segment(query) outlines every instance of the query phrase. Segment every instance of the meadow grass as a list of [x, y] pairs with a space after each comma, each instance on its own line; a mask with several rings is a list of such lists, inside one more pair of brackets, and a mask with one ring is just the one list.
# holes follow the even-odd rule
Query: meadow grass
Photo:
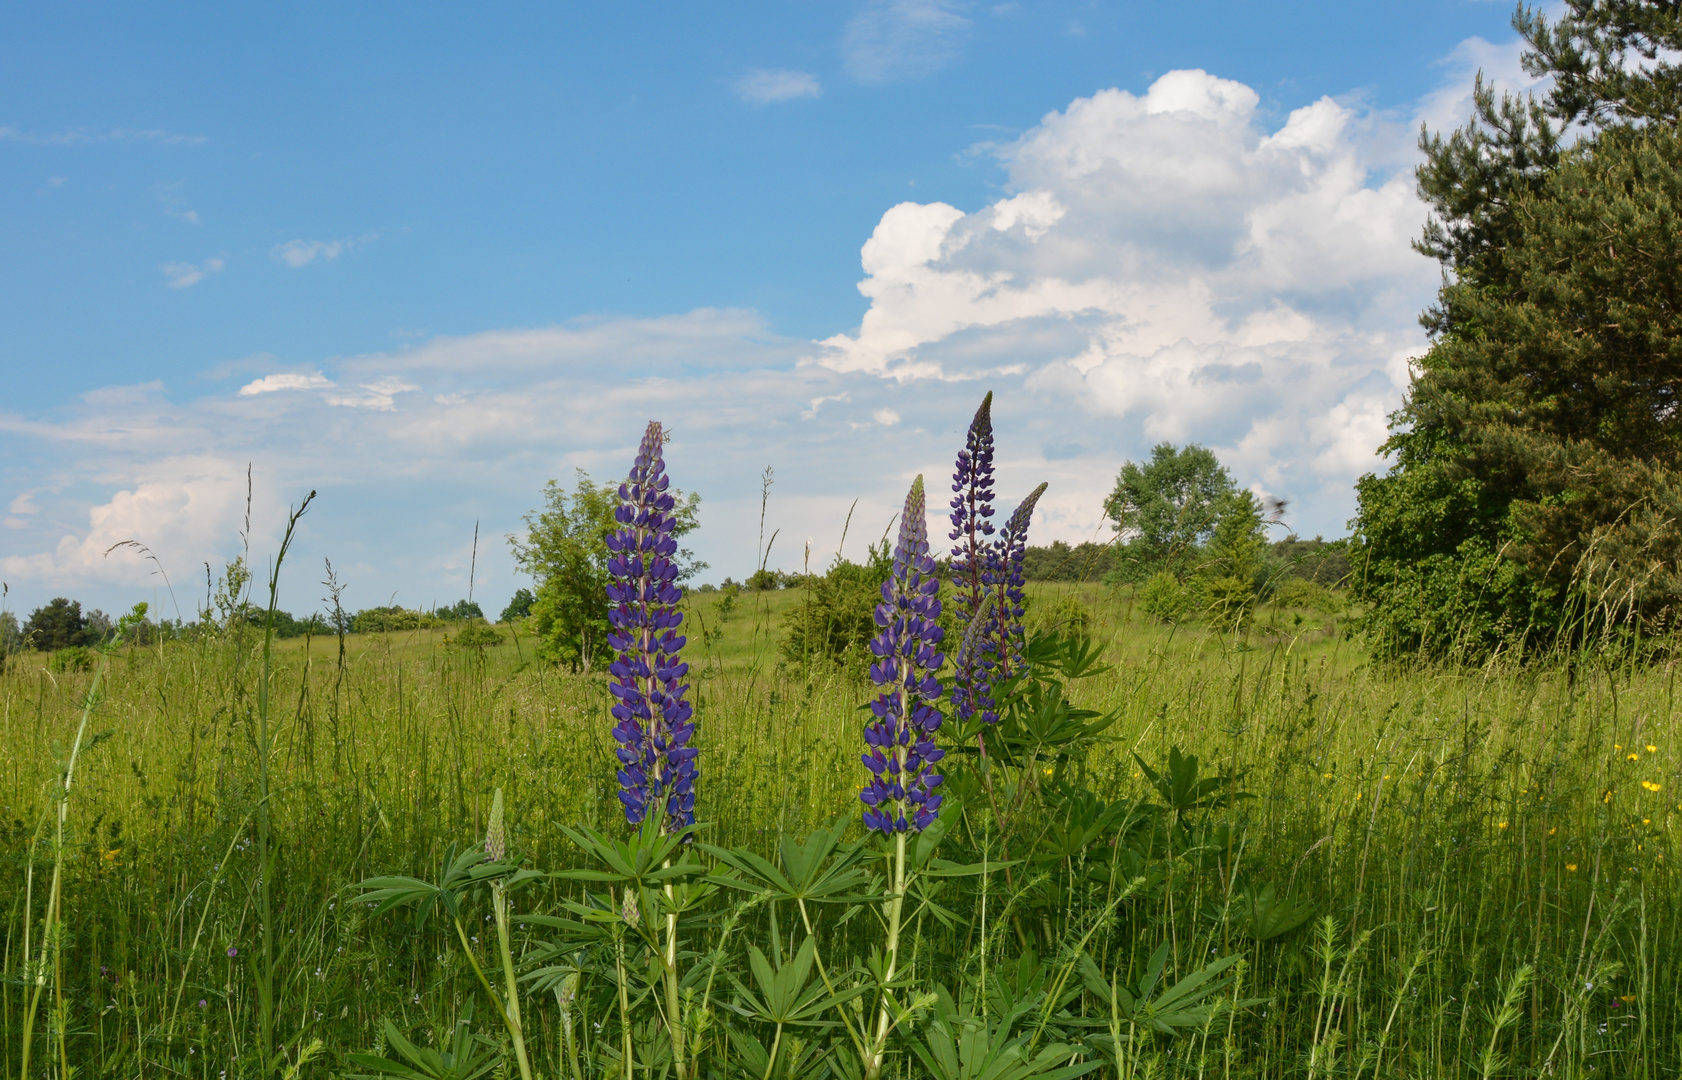
[[[1173, 855], [1168, 887], [1104, 920], [1034, 914], [989, 964], [1031, 942], [1049, 955], [1075, 926], [1136, 968], [1166, 939], [1174, 962], [1242, 953], [1242, 996], [1264, 1000], [1187, 1039], [1160, 1042], [1140, 1076], [1682, 1076], [1676, 847], [1682, 789], [1672, 667], [1583, 662], [1526, 669], [1375, 668], [1334, 616], [1266, 610], [1241, 638], [1146, 620], [1123, 589], [1042, 585], [1031, 590], [1044, 608], [1079, 595], [1113, 669], [1073, 687], [1082, 704], [1121, 715], [1084, 767], [1086, 782], [1106, 800], [1152, 797], [1134, 753], [1153, 765], [1178, 746], [1255, 795], [1215, 814], [1224, 842]], [[64, 847], [54, 849], [61, 775], [92, 674], [56, 673], [28, 655], [0, 678], [0, 1076], [19, 1076], [26, 996], [44, 976], [65, 1004], [35, 1017], [32, 1076], [103, 1075], [258, 1076], [262, 953], [273, 948], [275, 1048], [292, 1075], [340, 1075], [346, 1053], [382, 1046], [381, 1017], [423, 1042], [444, 1040], [475, 984], [453, 939], [351, 902], [347, 886], [379, 873], [432, 874], [445, 848], [482, 838], [496, 788], [506, 796], [508, 843], [544, 870], [576, 865], [580, 855], [560, 827], [577, 823], [622, 833], [603, 681], [541, 664], [517, 633], [492, 648], [457, 648], [442, 630], [331, 638], [275, 643], [268, 738], [273, 922], [264, 941], [254, 823], [261, 809], [257, 725], [262, 635], [238, 628], [221, 637], [129, 648], [113, 657], [67, 802]], [[779, 622], [800, 594], [744, 592], [725, 613], [717, 593], [691, 598], [691, 653], [702, 748], [698, 814], [710, 843], [771, 851], [779, 838], [857, 811], [863, 683], [840, 672], [809, 676], [778, 662]], [[1312, 919], [1265, 941], [1239, 932], [1229, 904], [1239, 881], [1312, 904]], [[526, 1022], [537, 1074], [558, 1075], [562, 1043], [553, 1008], [536, 1001]], [[63, 935], [52, 942], [59, 979], [25, 962], [42, 955], [43, 880], [62, 866]], [[918, 927], [968, 943], [974, 897], [961, 893], [957, 928]], [[541, 910], [568, 888], [559, 881], [521, 894], [520, 905]], [[894, 1075], [922, 1075], [907, 1056]], [[473, 947], [491, 947], [488, 922]]]

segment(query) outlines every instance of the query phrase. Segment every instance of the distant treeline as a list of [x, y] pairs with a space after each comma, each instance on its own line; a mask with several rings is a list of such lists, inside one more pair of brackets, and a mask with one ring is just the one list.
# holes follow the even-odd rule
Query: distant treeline
[[[1024, 562], [1025, 576], [1032, 581], [1134, 583], [1144, 581], [1160, 567], [1128, 544], [1084, 542], [1075, 546], [1059, 540], [1048, 546], [1029, 546]], [[1303, 579], [1328, 588], [1345, 587], [1350, 567], [1346, 541], [1327, 541], [1322, 538], [1302, 539], [1293, 534], [1268, 546], [1266, 559], [1274, 576]]]

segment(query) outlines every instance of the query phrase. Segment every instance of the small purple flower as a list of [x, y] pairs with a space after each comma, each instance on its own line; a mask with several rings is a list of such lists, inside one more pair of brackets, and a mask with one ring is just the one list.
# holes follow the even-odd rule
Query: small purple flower
[[238, 949], [234, 946], [229, 946], [226, 951], [228, 957], [232, 958], [238, 956]]
[[203, 1009], [207, 1007], [207, 1001], [204, 999], [200, 999], [197, 1004], [197, 1008]]
[[674, 497], [670, 494], [661, 451], [665, 436], [660, 422], [650, 422], [628, 479], [619, 488], [621, 503], [615, 512], [620, 529], [609, 536], [609, 645], [618, 654], [610, 668], [615, 738], [619, 743], [621, 799], [628, 822], [639, 825], [651, 811], [662, 815], [662, 829], [672, 833], [693, 824], [697, 750], [688, 745], [695, 732], [692, 704], [685, 700], [687, 664], [677, 656], [687, 640], [676, 632], [683, 619], [677, 608], [682, 596], [677, 580]]
[[998, 676], [1006, 679], [1014, 674], [1021, 661], [1024, 639], [1024, 565], [1028, 529], [1035, 506], [1048, 485], [1043, 482], [1026, 497], [1009, 518], [999, 540], [1000, 572], [994, 587], [996, 599]]
[[963, 449], [959, 452], [954, 473], [950, 539], [956, 542], [950, 553], [957, 621], [963, 644], [958, 651], [952, 697], [956, 715], [961, 722], [980, 712], [985, 722], [997, 722], [991, 695], [991, 672], [996, 663], [992, 656], [996, 643], [992, 628], [998, 616], [986, 599], [999, 565], [995, 545], [989, 538], [993, 533], [993, 436], [990, 412], [993, 394], [988, 392], [972, 420]]
[[933, 739], [943, 719], [935, 704], [943, 690], [933, 674], [944, 664], [944, 654], [936, 650], [945, 633], [938, 623], [941, 610], [939, 577], [929, 550], [922, 476], [916, 478], [907, 496], [894, 555], [892, 577], [881, 586], [882, 603], [874, 611], [879, 631], [869, 645], [877, 660], [868, 671], [880, 692], [870, 706], [874, 719], [863, 732], [869, 749], [861, 758], [873, 776], [860, 793], [865, 827], [887, 834], [922, 830], [933, 822], [944, 797], [935, 792], [943, 778], [930, 768], [945, 756]]

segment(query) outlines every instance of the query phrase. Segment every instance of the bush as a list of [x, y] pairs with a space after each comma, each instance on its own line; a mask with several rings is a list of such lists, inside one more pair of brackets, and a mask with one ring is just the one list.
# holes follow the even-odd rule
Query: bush
[[1341, 597], [1323, 585], [1309, 579], [1292, 577], [1278, 584], [1273, 594], [1272, 600], [1278, 607], [1304, 609], [1323, 615], [1338, 614], [1344, 607]]
[[1215, 626], [1224, 632], [1238, 630], [1248, 625], [1253, 614], [1255, 599], [1254, 580], [1231, 575], [1213, 579], [1206, 588], [1208, 600], [1207, 609]]
[[1194, 607], [1195, 597], [1192, 589], [1177, 578], [1171, 571], [1163, 570], [1152, 575], [1141, 588], [1138, 596], [1141, 609], [1149, 616], [1166, 623], [1172, 623], [1180, 620]]
[[86, 646], [70, 646], [53, 652], [49, 661], [49, 670], [60, 673], [91, 671], [94, 665], [94, 653]]
[[1089, 609], [1076, 595], [1064, 595], [1048, 601], [1028, 603], [1023, 625], [1029, 637], [1037, 633], [1086, 635], [1091, 624], [1091, 615]]
[[396, 606], [387, 606], [360, 610], [352, 620], [351, 631], [358, 633], [394, 632], [436, 627], [443, 621], [432, 615]]
[[892, 573], [891, 555], [886, 540], [870, 548], [867, 565], [838, 560], [824, 576], [811, 575], [806, 584], [804, 601], [788, 613], [782, 652], [786, 660], [805, 669], [823, 665], [836, 665], [862, 676], [872, 660], [867, 645], [877, 630], [874, 618], [875, 607], [881, 602], [881, 585]]
[[482, 648], [500, 645], [503, 640], [503, 635], [490, 627], [481, 623], [469, 623], [448, 638], [446, 643], [461, 647]]

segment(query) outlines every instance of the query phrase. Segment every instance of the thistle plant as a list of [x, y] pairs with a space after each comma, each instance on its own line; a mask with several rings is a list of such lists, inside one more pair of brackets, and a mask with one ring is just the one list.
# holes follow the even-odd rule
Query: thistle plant
[[995, 617], [987, 598], [994, 581], [998, 560], [993, 540], [993, 436], [990, 412], [993, 394], [989, 392], [976, 412], [956, 462], [952, 488], [950, 539], [956, 542], [950, 552], [955, 613], [964, 641], [955, 658], [957, 672], [951, 697], [955, 714], [960, 723], [979, 713], [984, 721], [994, 724], [998, 718], [991, 695], [992, 635], [987, 631]]
[[609, 645], [618, 654], [609, 669], [619, 762], [620, 796], [628, 822], [639, 825], [650, 812], [661, 815], [663, 831], [679, 832], [693, 824], [697, 752], [689, 743], [694, 734], [693, 705], [685, 699], [687, 664], [678, 658], [686, 639], [676, 632], [684, 617], [676, 608], [683, 595], [677, 581], [674, 505], [661, 451], [665, 436], [660, 422], [651, 421], [628, 478], [619, 488], [621, 504], [614, 513], [621, 529], [609, 536]]

